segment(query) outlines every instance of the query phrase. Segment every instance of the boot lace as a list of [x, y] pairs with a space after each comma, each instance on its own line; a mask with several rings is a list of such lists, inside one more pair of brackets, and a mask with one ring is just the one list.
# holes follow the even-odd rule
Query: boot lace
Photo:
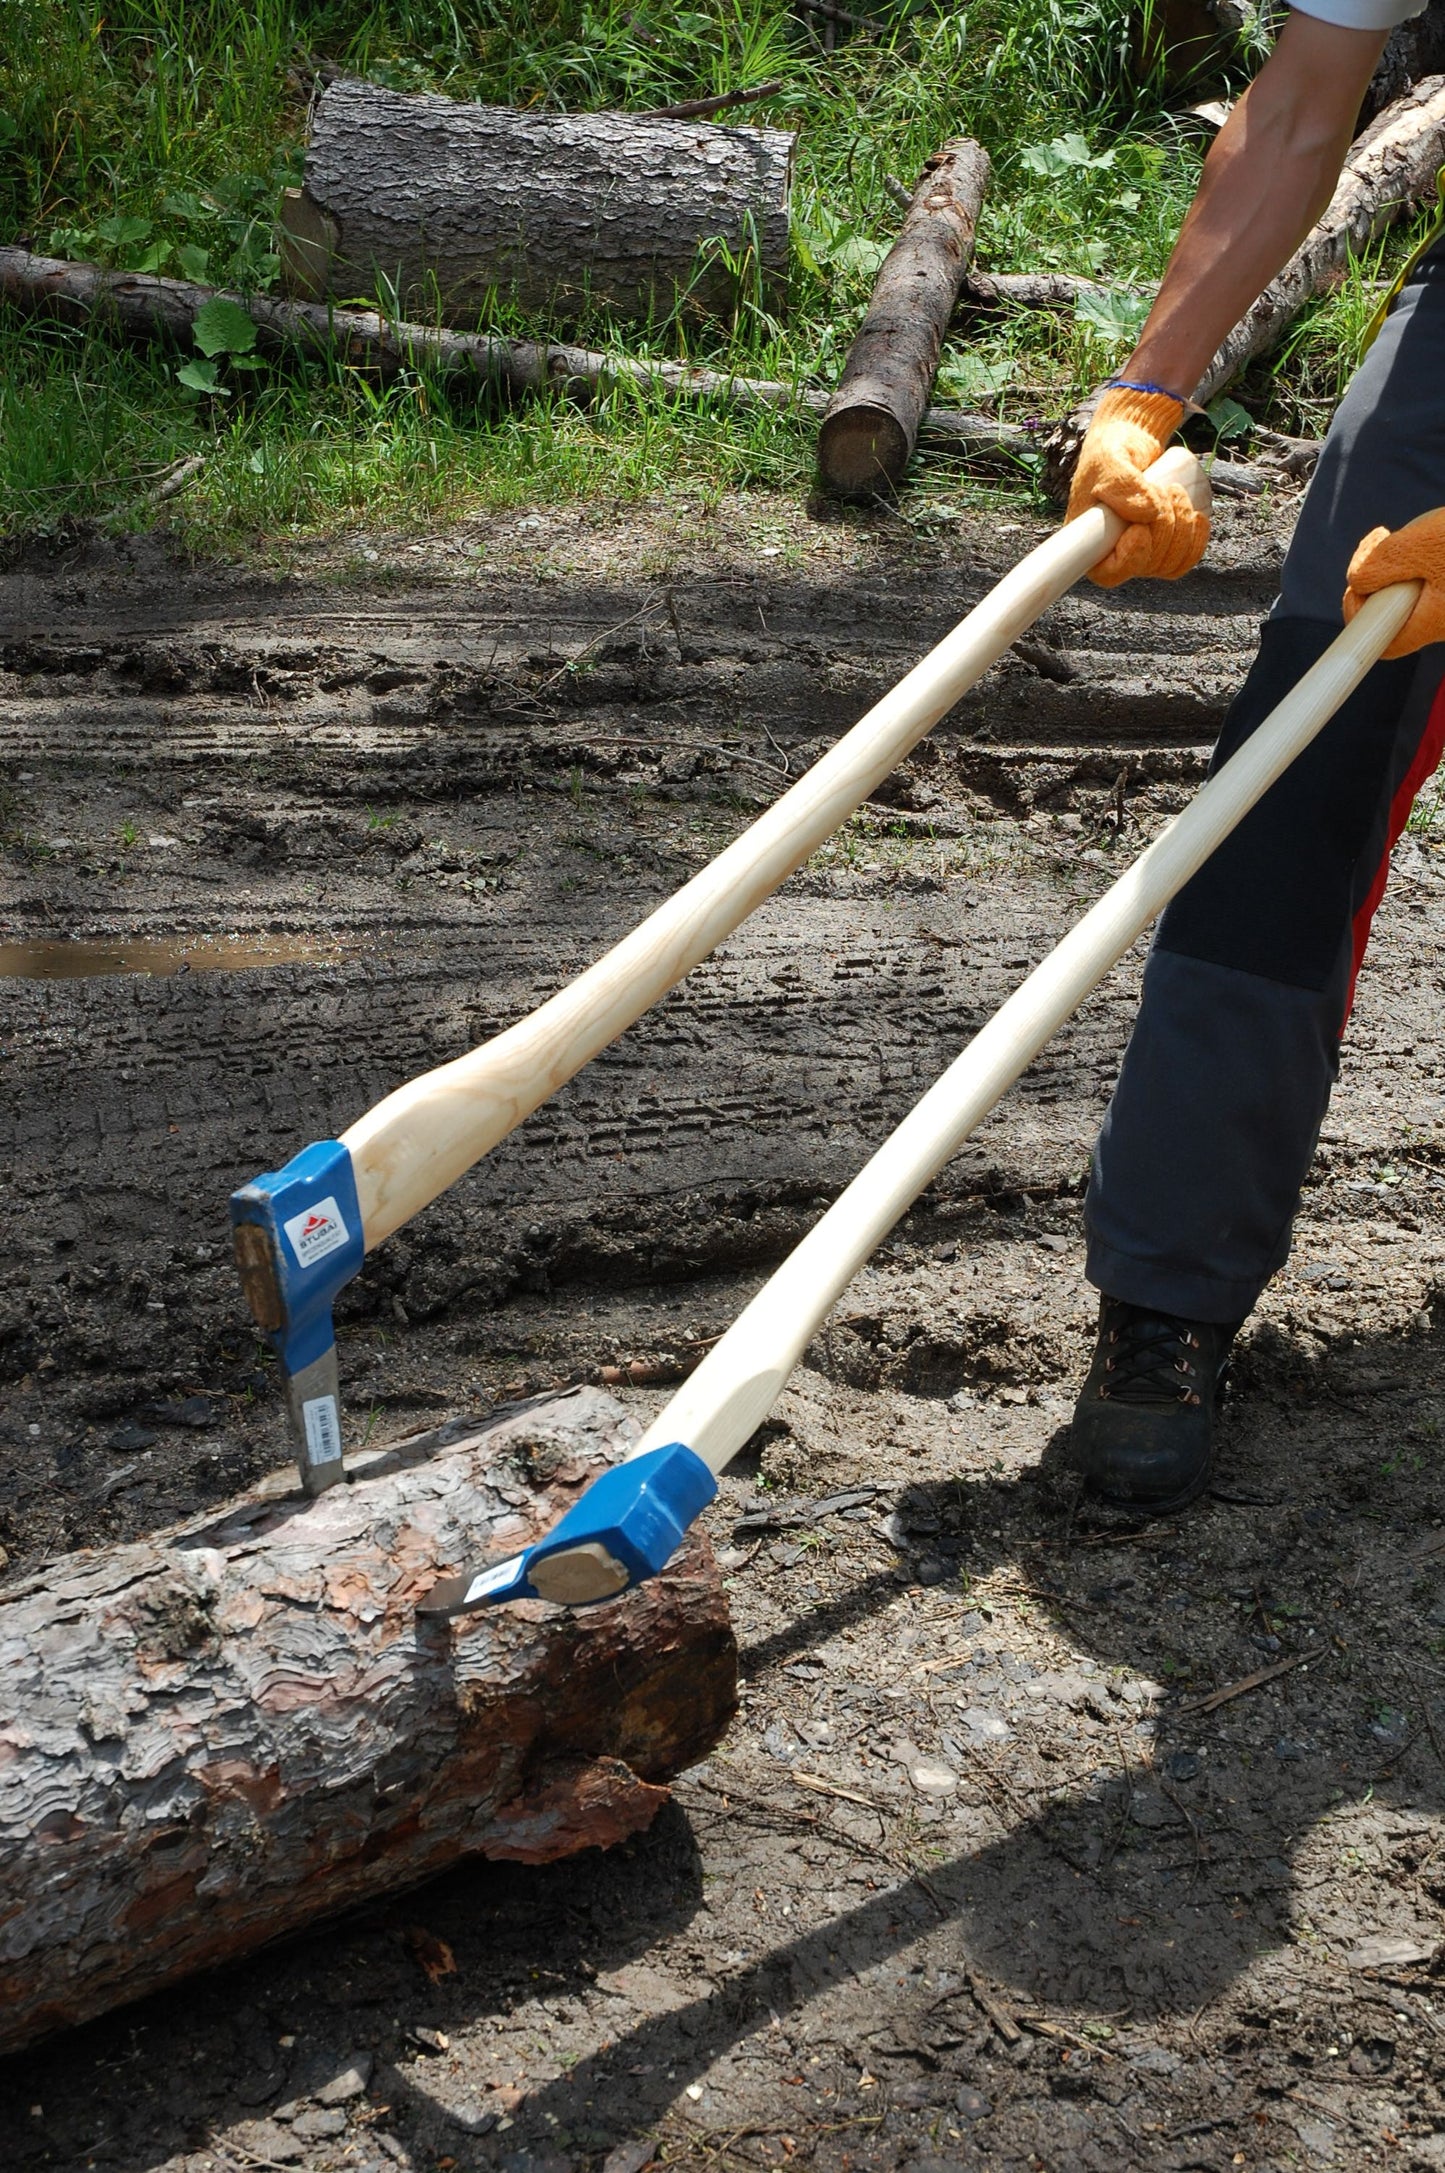
[[1192, 1356], [1202, 1348], [1197, 1328], [1183, 1318], [1123, 1308], [1107, 1322], [1105, 1377], [1099, 1388], [1100, 1398], [1129, 1403], [1154, 1403], [1174, 1400], [1194, 1404], [1201, 1402], [1199, 1369]]

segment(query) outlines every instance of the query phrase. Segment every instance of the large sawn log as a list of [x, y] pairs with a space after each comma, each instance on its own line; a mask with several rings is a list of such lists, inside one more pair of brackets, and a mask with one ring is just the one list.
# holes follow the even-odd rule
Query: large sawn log
[[795, 136], [785, 131], [613, 113], [538, 114], [393, 91], [345, 78], [329, 86], [315, 108], [301, 191], [289, 193], [281, 214], [283, 277], [291, 293], [340, 300], [373, 295], [421, 320], [474, 327], [497, 298], [565, 324], [591, 302], [639, 319], [671, 313], [681, 295], [695, 308], [724, 314], [735, 305], [740, 286], [758, 274], [770, 306], [785, 300], [789, 260], [789, 194]]
[[844, 498], [889, 497], [896, 491], [915, 447], [932, 388], [945, 334], [972, 258], [976, 226], [991, 167], [986, 152], [972, 138], [948, 142], [927, 161], [896, 241], [880, 268], [866, 316], [850, 348], [841, 377], [819, 432], [818, 475], [825, 492]]
[[357, 1461], [354, 1482], [308, 1502], [279, 1477], [251, 1498], [144, 1542], [70, 1556], [0, 1597], [0, 2054], [253, 1949], [322, 1916], [418, 1881], [469, 1854], [540, 1863], [644, 1829], [667, 1797], [666, 1781], [717, 1744], [736, 1706], [736, 1653], [726, 1602], [706, 1541], [693, 1536], [663, 1576], [615, 1603], [574, 1613], [537, 1601], [446, 1623], [414, 1612], [439, 1575], [460, 1570], [492, 1541], [516, 1547], [549, 1526], [601, 1463], [617, 1460], [638, 1430], [605, 1393], [586, 1387], [483, 1421], [459, 1422]]

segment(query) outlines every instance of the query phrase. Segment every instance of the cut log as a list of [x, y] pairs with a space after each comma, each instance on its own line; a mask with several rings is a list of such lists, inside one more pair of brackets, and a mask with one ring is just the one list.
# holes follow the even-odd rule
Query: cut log
[[[1227, 387], [1250, 362], [1273, 351], [1305, 304], [1335, 283], [1350, 261], [1397, 220], [1434, 193], [1437, 173], [1445, 162], [1445, 75], [1426, 79], [1376, 118], [1354, 143], [1328, 209], [1297, 252], [1221, 345], [1192, 396], [1202, 407]], [[1046, 446], [1045, 489], [1057, 503], [1065, 500], [1082, 439], [1097, 399], [1095, 394], [1059, 424]]]
[[281, 253], [287, 291], [312, 298], [376, 296], [397, 310], [452, 325], [475, 326], [498, 299], [570, 324], [586, 306], [602, 305], [635, 319], [669, 315], [683, 296], [692, 310], [726, 313], [756, 277], [771, 307], [785, 300], [789, 257], [789, 194], [795, 137], [790, 132], [610, 113], [539, 114], [461, 103], [434, 94], [406, 95], [345, 78], [328, 86], [315, 108], [301, 192], [288, 194], [282, 214]]
[[970, 138], [949, 142], [927, 162], [898, 237], [880, 269], [865, 319], [854, 340], [819, 434], [819, 480], [828, 494], [846, 498], [892, 497], [913, 452], [934, 379], [945, 333], [971, 262], [976, 226], [991, 166], [985, 151]]
[[305, 1501], [280, 1477], [253, 1497], [148, 1541], [65, 1558], [0, 1597], [0, 2053], [243, 1954], [332, 1912], [419, 1881], [470, 1854], [534, 1863], [618, 1841], [646, 1826], [666, 1799], [668, 1779], [716, 1746], [736, 1707], [736, 1649], [708, 1544], [693, 1535], [662, 1577], [614, 1603], [573, 1613], [535, 1601], [447, 1625], [414, 1612], [439, 1575], [460, 1571], [489, 1540], [515, 1548], [550, 1526], [601, 1463], [618, 1460], [638, 1430], [610, 1397], [586, 1387], [482, 1422], [459, 1422], [357, 1461], [353, 1483]]
[[[350, 366], [366, 368], [384, 381], [417, 366], [475, 383], [492, 383], [514, 398], [550, 391], [582, 398], [624, 381], [676, 396], [825, 414], [830, 395], [781, 381], [759, 380], [685, 364], [646, 361], [569, 345], [462, 333], [386, 319], [380, 313], [226, 293], [256, 324], [258, 350], [273, 356], [293, 353], [340, 358]], [[170, 340], [189, 350], [196, 313], [221, 290], [148, 274], [116, 273], [93, 265], [41, 257], [17, 248], [0, 247], [0, 299], [20, 311], [77, 325], [91, 323], [134, 341]], [[1041, 442], [1040, 433], [961, 410], [935, 408], [924, 414], [919, 442], [967, 459], [1008, 466]]]

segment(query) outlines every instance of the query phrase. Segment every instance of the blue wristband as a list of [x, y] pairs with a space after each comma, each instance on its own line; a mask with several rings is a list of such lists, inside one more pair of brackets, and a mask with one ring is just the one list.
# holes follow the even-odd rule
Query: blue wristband
[[1147, 381], [1133, 381], [1115, 377], [1107, 381], [1102, 389], [1124, 389], [1152, 395], [1160, 396], [1173, 400], [1182, 407], [1186, 409], [1192, 404], [1182, 396], [1159, 384]]

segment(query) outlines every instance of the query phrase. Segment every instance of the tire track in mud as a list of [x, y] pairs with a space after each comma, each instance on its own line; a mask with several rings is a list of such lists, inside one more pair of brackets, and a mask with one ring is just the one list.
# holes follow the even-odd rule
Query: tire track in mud
[[[404, 1078], [480, 1042], [588, 963], [704, 862], [861, 712], [989, 585], [986, 569], [931, 568], [911, 583], [702, 581], [568, 588], [522, 580], [356, 595], [197, 581], [0, 582], [0, 814], [4, 936], [325, 934], [333, 961], [252, 972], [7, 983], [0, 990], [0, 1168], [12, 1244], [0, 1280], [0, 1380], [42, 1396], [48, 1412], [33, 1461], [41, 1494], [68, 1454], [78, 1492], [104, 1481], [106, 1427], [167, 1394], [210, 1393], [227, 1449], [214, 1480], [202, 1460], [160, 1456], [184, 1506], [277, 1452], [273, 1392], [226, 1256], [225, 1199], [234, 1184], [345, 1125]], [[754, 1274], [775, 1261], [1109, 876], [1124, 851], [1192, 788], [1273, 579], [1267, 563], [1200, 581], [1147, 613], [1102, 594], [1070, 596], [1039, 630], [1066, 679], [1009, 656], [880, 791], [878, 801], [686, 982], [370, 1263], [341, 1306], [350, 1336], [403, 1345], [413, 1383], [506, 1357], [523, 1310], [557, 1367], [596, 1359], [600, 1330], [583, 1294], [612, 1306]], [[932, 1189], [922, 1223], [978, 1195], [1049, 1201], [1076, 1194], [1132, 1009], [1137, 963], [1124, 965]]]

